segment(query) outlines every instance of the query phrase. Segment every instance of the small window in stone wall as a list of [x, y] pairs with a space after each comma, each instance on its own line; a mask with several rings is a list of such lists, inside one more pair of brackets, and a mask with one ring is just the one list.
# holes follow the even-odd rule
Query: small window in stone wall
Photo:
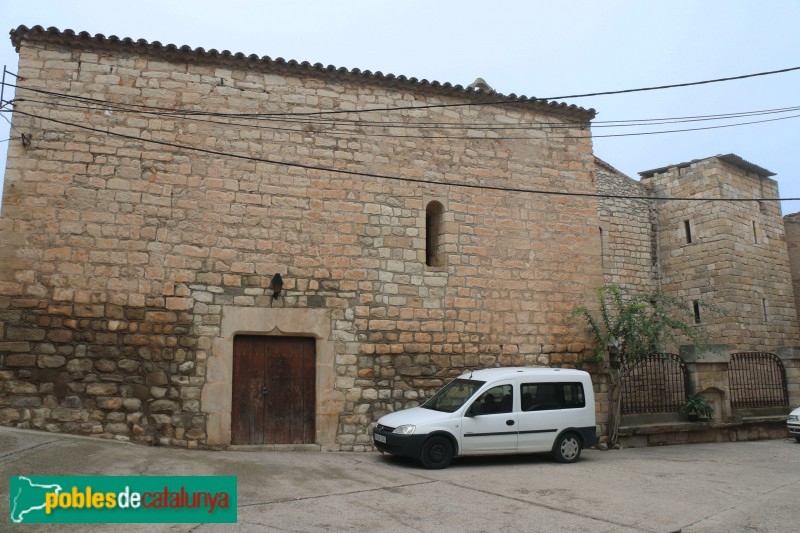
[[684, 220], [684, 226], [686, 241], [687, 245], [693, 242], [692, 237], [692, 231], [691, 224], [690, 220]]
[[443, 246], [443, 223], [444, 209], [442, 204], [437, 201], [431, 201], [426, 208], [426, 219], [425, 223], [426, 239], [426, 265], [432, 267], [438, 267], [445, 265]]
[[700, 308], [700, 304], [699, 300], [695, 300], [693, 301], [693, 305], [694, 319], [695, 323], [700, 323], [701, 321]]
[[757, 244], [759, 243], [758, 234], [758, 226], [756, 221], [753, 221], [752, 223], [753, 237], [753, 241], [756, 245]]
[[600, 244], [600, 257], [601, 267], [604, 267], [605, 244], [604, 239], [604, 235], [602, 227], [599, 228]]

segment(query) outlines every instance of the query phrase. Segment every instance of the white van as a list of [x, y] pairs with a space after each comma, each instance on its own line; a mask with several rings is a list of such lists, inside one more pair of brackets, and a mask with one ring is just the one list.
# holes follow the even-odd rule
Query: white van
[[465, 373], [446, 385], [421, 406], [381, 416], [373, 431], [373, 442], [378, 451], [419, 459], [425, 468], [446, 468], [454, 456], [473, 455], [548, 452], [559, 462], [569, 463], [577, 460], [583, 449], [597, 443], [594, 394], [589, 373], [580, 370], [541, 368], [492, 368]]

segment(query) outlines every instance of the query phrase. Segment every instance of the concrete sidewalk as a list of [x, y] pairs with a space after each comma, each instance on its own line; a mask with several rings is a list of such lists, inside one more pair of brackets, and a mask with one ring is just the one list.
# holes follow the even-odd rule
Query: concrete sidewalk
[[[518, 456], [460, 459], [444, 471], [426, 471], [413, 462], [373, 453], [206, 451], [156, 448], [102, 440], [0, 428], [0, 531], [174, 531], [178, 532], [249, 531], [567, 531], [733, 532], [738, 531], [796, 532], [800, 523], [800, 444], [791, 439], [749, 442], [691, 445], [602, 452], [588, 449], [578, 463], [570, 465], [555, 464], [548, 456]], [[229, 475], [238, 476], [239, 524], [211, 524], [27, 526], [9, 524], [9, 477], [13, 475]]]

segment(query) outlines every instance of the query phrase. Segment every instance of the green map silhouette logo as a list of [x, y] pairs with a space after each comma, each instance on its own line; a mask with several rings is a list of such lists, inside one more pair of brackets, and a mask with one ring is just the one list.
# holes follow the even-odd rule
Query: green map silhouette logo
[[34, 514], [28, 517], [30, 519], [38, 513], [45, 514], [46, 500], [46, 494], [51, 493], [60, 494], [64, 488], [57, 484], [40, 484], [33, 482], [30, 478], [23, 476], [17, 476], [10, 479], [10, 519], [12, 523], [23, 523], [26, 519], [26, 515]]

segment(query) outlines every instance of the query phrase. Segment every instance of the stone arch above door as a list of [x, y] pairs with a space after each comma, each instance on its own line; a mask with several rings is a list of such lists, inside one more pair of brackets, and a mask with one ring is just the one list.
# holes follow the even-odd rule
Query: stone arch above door
[[211, 354], [207, 362], [206, 380], [201, 397], [201, 408], [207, 415], [207, 445], [229, 445], [231, 440], [232, 385], [233, 371], [233, 339], [236, 334], [300, 336], [314, 337], [316, 346], [316, 443], [324, 449], [334, 447], [339, 414], [344, 406], [344, 394], [335, 390], [334, 347], [331, 337], [331, 325], [328, 309], [278, 309], [226, 306], [222, 310], [221, 335], [213, 340]]

